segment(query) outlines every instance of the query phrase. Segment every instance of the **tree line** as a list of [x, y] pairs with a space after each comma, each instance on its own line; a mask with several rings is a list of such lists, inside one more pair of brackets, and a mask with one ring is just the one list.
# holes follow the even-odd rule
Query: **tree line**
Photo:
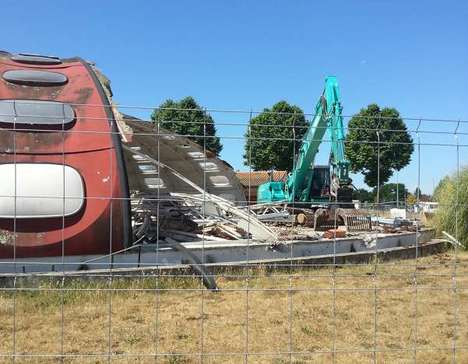
[[[375, 190], [379, 186], [385, 196], [390, 187], [383, 188], [395, 172], [409, 165], [414, 148], [411, 136], [399, 113], [395, 108], [381, 107], [376, 104], [371, 104], [361, 110], [349, 120], [345, 146], [345, 153], [350, 162], [352, 172], [362, 174], [367, 185]], [[255, 170], [291, 170], [300, 147], [302, 139], [307, 131], [308, 122], [301, 108], [282, 100], [250, 118], [245, 135], [246, 141], [243, 154], [244, 164]], [[222, 149], [220, 138], [216, 135], [216, 127], [212, 116], [191, 97], [186, 97], [178, 101], [168, 99], [152, 112], [151, 119], [163, 128], [185, 136], [219, 156]]]
[[[345, 153], [350, 162], [352, 172], [361, 173], [370, 189], [361, 188], [354, 191], [354, 199], [364, 202], [376, 202], [378, 192], [380, 202], [394, 202], [398, 201], [402, 204], [413, 205], [418, 201], [429, 201], [433, 199], [440, 203], [435, 218], [435, 225], [440, 233], [444, 230], [458, 237], [463, 246], [468, 248], [468, 224], [466, 224], [468, 213], [468, 168], [463, 168], [459, 173], [443, 178], [435, 190], [432, 196], [425, 194], [418, 188], [411, 194], [404, 184], [387, 183], [393, 174], [409, 164], [414, 150], [413, 141], [404, 122], [395, 108], [381, 107], [376, 104], [371, 104], [361, 110], [349, 120], [346, 136]], [[250, 118], [245, 134], [246, 140], [243, 153], [244, 163], [254, 170], [291, 170], [305, 133], [308, 127], [308, 123], [302, 109], [285, 101], [280, 101]], [[215, 122], [210, 114], [190, 96], [177, 101], [167, 100], [151, 114], [151, 119], [161, 127], [187, 137], [201, 145], [216, 155], [222, 151], [222, 145], [220, 139], [216, 134]]]
[[379, 202], [390, 202], [394, 203], [398, 202], [400, 206], [410, 205], [409, 206], [415, 205], [418, 201], [423, 202], [432, 201], [432, 195], [422, 193], [422, 191], [418, 187], [411, 193], [403, 183], [384, 183], [379, 189], [375, 187], [369, 190], [365, 188], [360, 188], [353, 191], [353, 200], [358, 200], [362, 202], [374, 203], [377, 199], [377, 193], [379, 196]]

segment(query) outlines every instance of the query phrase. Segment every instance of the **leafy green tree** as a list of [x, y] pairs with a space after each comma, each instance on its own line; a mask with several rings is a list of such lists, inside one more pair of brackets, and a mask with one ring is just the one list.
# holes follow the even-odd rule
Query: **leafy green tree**
[[361, 202], [374, 202], [374, 196], [373, 192], [368, 190], [364, 188], [361, 188], [353, 191], [352, 199], [354, 200], [358, 200]]
[[422, 193], [420, 188], [418, 187], [417, 186], [414, 192], [414, 197], [415, 195], [416, 199], [419, 199], [419, 201]]
[[434, 199], [437, 201], [438, 197], [440, 194], [441, 190], [445, 188], [446, 184], [450, 182], [450, 176], [446, 176], [440, 180], [438, 184], [435, 188], [433, 192]]
[[349, 122], [345, 149], [346, 155], [351, 164], [351, 170], [356, 173], [360, 172], [364, 175], [366, 184], [371, 187], [376, 187], [379, 181], [381, 186], [387, 182], [395, 171], [399, 171], [410, 163], [412, 154], [414, 149], [412, 138], [407, 129], [397, 110], [393, 108], [380, 108], [377, 104], [372, 104], [365, 108], [361, 109], [359, 113], [353, 116]]
[[[379, 196], [380, 202], [396, 202], [397, 200], [404, 205], [405, 198], [407, 194], [408, 190], [406, 188], [404, 184], [400, 183], [399, 184], [393, 183], [388, 183], [380, 186]], [[377, 197], [377, 186], [373, 191], [374, 196]], [[398, 194], [396, 193], [398, 189]], [[398, 195], [398, 200], [397, 198]]]
[[249, 165], [254, 170], [292, 170], [295, 157], [300, 147], [302, 138], [307, 130], [308, 125], [303, 112], [299, 107], [289, 104], [285, 101], [280, 101], [274, 105], [271, 109], [265, 108], [262, 113], [254, 117], [250, 120], [249, 129], [245, 135], [246, 137], [245, 152], [243, 156], [245, 165]]
[[432, 201], [432, 196], [427, 194], [422, 193], [421, 189], [418, 187], [416, 187], [414, 194], [417, 200], [424, 202], [427, 202]]
[[206, 145], [206, 149], [218, 155], [222, 149], [219, 137], [216, 136], [216, 130], [213, 118], [204, 110], [200, 106], [193, 97], [186, 97], [178, 101], [168, 99], [152, 112], [151, 119], [155, 122], [159, 122], [161, 127], [187, 137], [202, 146]]

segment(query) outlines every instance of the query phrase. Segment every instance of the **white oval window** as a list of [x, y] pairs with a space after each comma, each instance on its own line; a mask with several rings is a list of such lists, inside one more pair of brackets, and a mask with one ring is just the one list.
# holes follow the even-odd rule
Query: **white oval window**
[[61, 60], [57, 57], [53, 56], [47, 56], [35, 54], [30, 54], [20, 53], [11, 56], [11, 59], [17, 62], [23, 63], [38, 64], [49, 65], [62, 64]]
[[205, 156], [206, 155], [202, 152], [196, 151], [194, 152], [188, 152], [188, 154], [191, 158], [196, 159], [203, 159]]
[[214, 172], [219, 171], [219, 169], [217, 165], [215, 163], [211, 162], [199, 162], [200, 167], [205, 171], [208, 172]]
[[84, 202], [84, 188], [83, 181], [78, 171], [71, 167], [57, 164], [23, 163], [0, 165], [0, 218], [47, 218], [69, 216], [79, 212]]
[[144, 161], [148, 162], [148, 159], [145, 157], [141, 155], [137, 154], [133, 154], [132, 156], [134, 160], [139, 161]]
[[160, 189], [165, 188], [164, 181], [160, 178], [159, 178], [155, 177], [157, 178], [145, 178], [144, 180], [147, 187], [153, 189]]
[[210, 176], [209, 179], [212, 184], [216, 187], [230, 187], [231, 185], [228, 178], [227, 177], [222, 175], [217, 175], [219, 176]]
[[155, 166], [151, 164], [140, 164], [142, 165], [138, 165], [139, 170], [144, 174], [157, 174], [158, 172]]

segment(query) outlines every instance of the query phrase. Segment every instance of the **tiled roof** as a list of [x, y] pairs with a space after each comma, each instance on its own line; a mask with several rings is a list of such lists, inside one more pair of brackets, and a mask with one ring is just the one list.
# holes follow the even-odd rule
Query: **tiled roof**
[[[249, 186], [253, 187], [258, 186], [263, 183], [270, 181], [270, 171], [252, 171], [250, 172], [236, 172], [238, 178], [241, 184], [245, 187], [249, 187]], [[287, 171], [273, 171], [273, 181], [285, 181], [287, 177]]]

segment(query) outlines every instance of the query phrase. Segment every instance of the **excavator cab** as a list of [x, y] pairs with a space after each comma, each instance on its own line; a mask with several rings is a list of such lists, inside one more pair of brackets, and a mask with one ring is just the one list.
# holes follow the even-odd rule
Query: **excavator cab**
[[318, 202], [316, 203], [325, 202], [329, 202], [330, 198], [330, 167], [326, 165], [314, 166], [311, 176], [310, 194], [308, 200], [312, 202]]

